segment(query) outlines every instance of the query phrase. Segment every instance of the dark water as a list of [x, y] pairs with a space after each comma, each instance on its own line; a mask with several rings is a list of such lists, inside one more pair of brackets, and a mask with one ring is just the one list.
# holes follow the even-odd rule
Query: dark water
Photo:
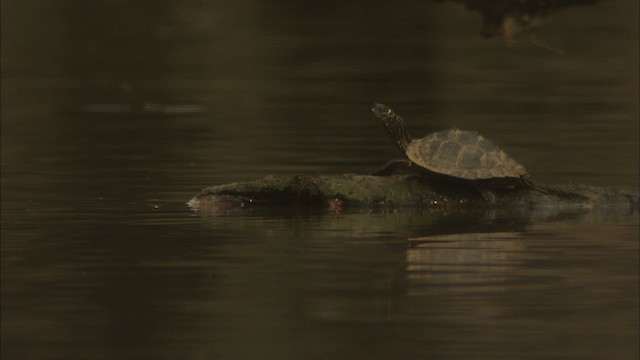
[[193, 212], [184, 203], [205, 186], [278, 174], [368, 173], [397, 154], [368, 111], [374, 101], [387, 103], [406, 118], [415, 136], [451, 126], [481, 131], [525, 165], [538, 182], [621, 186], [638, 189], [638, 3], [628, 0], [566, 9], [547, 18], [535, 37], [564, 56], [524, 39], [510, 46], [498, 39], [482, 39], [480, 17], [457, 4], [428, 2], [323, 2], [323, 6], [284, 2], [54, 1], [27, 0], [2, 2], [2, 348], [2, 359], [351, 359], [355, 358], [520, 359], [638, 359], [638, 214], [614, 211], [550, 212], [531, 217], [506, 211], [444, 213], [419, 209], [331, 212], [287, 207], [228, 213]]

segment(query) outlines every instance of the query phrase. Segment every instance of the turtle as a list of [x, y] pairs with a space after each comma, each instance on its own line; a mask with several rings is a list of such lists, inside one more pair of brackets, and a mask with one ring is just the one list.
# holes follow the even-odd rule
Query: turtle
[[494, 190], [524, 188], [547, 193], [533, 184], [525, 167], [501, 150], [496, 143], [484, 137], [475, 131], [467, 131], [454, 128], [432, 133], [420, 139], [412, 139], [409, 134], [404, 120], [391, 109], [383, 104], [375, 103], [372, 109], [373, 113], [393, 140], [398, 148], [407, 158], [402, 160], [391, 160], [380, 169], [371, 175], [384, 176], [390, 175], [400, 168], [409, 168], [420, 174], [450, 181], [464, 182], [476, 188], [488, 202], [495, 202]]

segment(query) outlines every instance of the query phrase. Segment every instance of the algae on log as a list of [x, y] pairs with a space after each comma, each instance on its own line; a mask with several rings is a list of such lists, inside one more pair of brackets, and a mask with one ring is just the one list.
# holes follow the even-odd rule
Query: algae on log
[[[433, 183], [428, 180], [414, 175], [396, 176], [374, 176], [350, 174], [311, 176], [304, 175], [268, 176], [254, 181], [225, 184], [205, 188], [187, 203], [194, 208], [207, 207], [211, 208], [232, 209], [266, 205], [282, 205], [293, 204], [326, 207], [333, 210], [337, 210], [347, 207], [397, 207], [418, 206], [453, 210], [472, 207], [487, 207], [487, 203], [481, 195], [471, 187], [454, 184]], [[614, 207], [618, 210], [636, 213], [639, 202], [639, 193], [619, 188], [604, 188], [582, 185], [570, 185], [544, 185], [540, 187], [548, 194], [533, 190], [505, 190], [497, 193], [497, 202], [491, 207], [528, 208], [578, 209], [605, 208]]]

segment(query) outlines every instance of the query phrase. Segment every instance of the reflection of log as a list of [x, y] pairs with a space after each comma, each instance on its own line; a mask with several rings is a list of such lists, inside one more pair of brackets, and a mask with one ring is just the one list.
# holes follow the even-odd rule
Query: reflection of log
[[434, 0], [438, 2], [449, 1], [464, 4], [468, 10], [478, 12], [482, 15], [483, 21], [483, 29], [481, 33], [487, 37], [502, 36], [508, 41], [513, 41], [521, 34], [534, 30], [539, 24], [541, 18], [550, 14], [568, 7], [579, 5], [593, 5], [600, 0], [493, 0], [489, 1], [485, 0]]
[[[236, 209], [267, 205], [291, 205], [316, 206], [338, 209], [345, 207], [398, 207], [417, 206], [452, 210], [466, 208], [486, 207], [486, 202], [481, 195], [470, 187], [457, 184], [434, 184], [425, 179], [413, 175], [384, 177], [349, 174], [321, 176], [292, 175], [288, 176], [270, 176], [250, 182], [233, 183], [205, 188], [188, 203], [195, 208], [202, 207], [224, 209]], [[533, 209], [573, 209], [614, 208], [618, 211], [637, 212], [640, 195], [627, 190], [615, 188], [602, 188], [580, 185], [547, 185], [542, 187], [548, 194], [527, 190], [506, 190], [498, 193], [498, 201], [492, 208]]]

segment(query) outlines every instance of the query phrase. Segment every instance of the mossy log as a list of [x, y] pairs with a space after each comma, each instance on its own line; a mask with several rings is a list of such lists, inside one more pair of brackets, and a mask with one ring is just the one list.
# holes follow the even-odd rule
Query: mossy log
[[268, 205], [275, 206], [282, 205], [315, 206], [335, 210], [351, 207], [425, 207], [451, 210], [467, 208], [474, 208], [565, 209], [573, 209], [614, 208], [618, 211], [637, 213], [639, 201], [638, 193], [626, 189], [609, 187], [598, 187], [574, 184], [556, 185], [537, 185], [547, 193], [529, 189], [497, 191], [496, 203], [488, 203], [479, 192], [472, 187], [458, 184], [434, 183], [427, 179], [412, 175], [398, 176], [374, 176], [350, 174], [311, 176], [304, 175], [268, 176], [254, 181], [233, 183], [207, 187], [187, 203], [194, 208], [238, 209]]

